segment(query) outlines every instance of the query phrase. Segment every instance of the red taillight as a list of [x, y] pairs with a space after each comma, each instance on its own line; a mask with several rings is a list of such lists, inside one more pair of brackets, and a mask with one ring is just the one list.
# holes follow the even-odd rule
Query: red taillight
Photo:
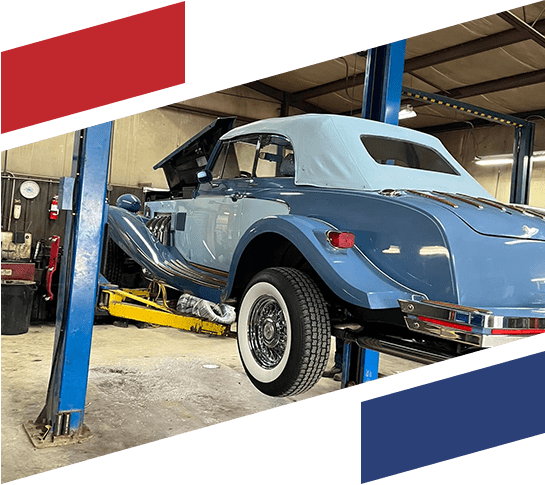
[[529, 335], [536, 334], [545, 333], [545, 329], [492, 329], [491, 333], [494, 335], [522, 335], [526, 334]]
[[355, 243], [355, 237], [353, 233], [347, 232], [343, 232], [329, 231], [327, 234], [328, 242], [334, 247], [340, 249], [345, 249], [352, 248]]
[[456, 329], [470, 332], [472, 330], [471, 326], [453, 323], [441, 320], [431, 318], [422, 316], [418, 316], [418, 319], [424, 322], [435, 324]]

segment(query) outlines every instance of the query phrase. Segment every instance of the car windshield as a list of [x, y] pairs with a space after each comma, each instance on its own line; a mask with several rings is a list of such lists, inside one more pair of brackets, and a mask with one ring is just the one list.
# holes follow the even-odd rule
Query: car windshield
[[455, 175], [460, 175], [438, 152], [426, 146], [398, 139], [375, 136], [362, 135], [361, 140], [365, 148], [371, 157], [380, 165], [395, 166], [443, 173]]

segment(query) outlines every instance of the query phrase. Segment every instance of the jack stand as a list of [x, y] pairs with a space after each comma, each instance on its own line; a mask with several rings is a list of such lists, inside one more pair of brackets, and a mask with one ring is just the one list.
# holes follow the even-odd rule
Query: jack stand
[[349, 387], [369, 381], [374, 380], [378, 378], [379, 359], [379, 353], [372, 350], [362, 348], [354, 342], [349, 342], [345, 341], [343, 348], [343, 362], [342, 371], [341, 388]]

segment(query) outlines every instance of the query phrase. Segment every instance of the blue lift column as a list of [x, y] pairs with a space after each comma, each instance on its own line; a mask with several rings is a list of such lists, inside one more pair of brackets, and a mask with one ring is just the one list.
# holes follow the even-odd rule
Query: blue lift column
[[[367, 59], [362, 108], [362, 117], [368, 119], [397, 125], [401, 101], [403, 70], [404, 72], [405, 45], [406, 41], [402, 40], [394, 43], [370, 49], [367, 54]], [[342, 388], [355, 384], [363, 383], [378, 378], [379, 352], [359, 347], [355, 342], [345, 342], [343, 348]]]
[[107, 214], [106, 193], [112, 126], [111, 122], [78, 131], [75, 135], [72, 176], [60, 181], [60, 208], [68, 211], [58, 297], [55, 341], [52, 368], [45, 407], [35, 422], [24, 425], [35, 447], [57, 446], [82, 441], [93, 436], [83, 423], [93, 326], [97, 293], [100, 262]]
[[526, 123], [525, 125], [516, 127], [514, 142], [513, 153], [514, 163], [512, 173], [510, 200], [511, 203], [525, 204], [529, 203], [531, 173], [532, 166], [531, 161], [534, 145], [534, 137], [535, 125], [532, 123]]

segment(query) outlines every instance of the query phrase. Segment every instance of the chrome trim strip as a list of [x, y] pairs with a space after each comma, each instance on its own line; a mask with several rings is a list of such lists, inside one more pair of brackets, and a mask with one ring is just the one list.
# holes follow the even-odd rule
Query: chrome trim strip
[[229, 273], [225, 271], [207, 267], [196, 263], [188, 262], [188, 266], [189, 265], [201, 271], [210, 273], [210, 274], [221, 277], [226, 278], [228, 278], [229, 274]]
[[483, 210], [484, 208], [481, 204], [473, 200], [467, 198], [463, 196], [437, 191], [433, 191], [433, 193], [440, 195], [444, 197], [449, 197], [456, 200], [460, 201], [473, 206], [480, 210]]
[[527, 215], [540, 218], [540, 219], [545, 220], [545, 214], [539, 212], [531, 208], [529, 208], [522, 206], [514, 204], [508, 204], [508, 207], [512, 208], [516, 210], [520, 210]]
[[405, 192], [431, 199], [448, 205], [456, 209], [458, 208], [458, 205], [454, 203], [439, 197], [434, 196], [430, 194], [422, 192], [416, 190], [408, 189], [410, 190], [405, 190]]
[[453, 310], [471, 312], [475, 312], [487, 314], [492, 314], [491, 310], [480, 309], [480, 308], [464, 306], [443, 302], [429, 300], [425, 302], [436, 306], [449, 309], [449, 310]]
[[461, 196], [466, 197], [475, 201], [480, 202], [484, 204], [489, 205], [498, 209], [502, 211], [502, 212], [506, 212], [509, 213], [506, 208], [505, 206], [500, 205], [500, 204], [493, 201], [491, 201], [487, 199], [479, 197], [475, 197], [463, 194], [455, 194]]
[[505, 204], [500, 202], [500, 204], [510, 209], [520, 213], [531, 217], [535, 217], [535, 215], [528, 211], [524, 208], [511, 204]]

